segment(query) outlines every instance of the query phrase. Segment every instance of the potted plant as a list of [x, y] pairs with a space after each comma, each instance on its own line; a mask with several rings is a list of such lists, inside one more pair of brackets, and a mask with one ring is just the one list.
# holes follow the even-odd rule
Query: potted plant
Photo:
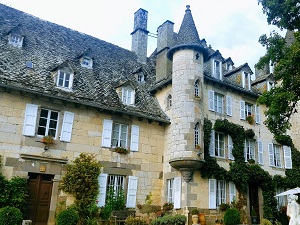
[[168, 203], [164, 203], [163, 208], [164, 211], [172, 210], [174, 206], [173, 203], [167, 202]]
[[198, 224], [199, 215], [199, 211], [196, 207], [196, 209], [194, 209], [191, 211], [192, 217], [192, 224]]
[[55, 144], [55, 142], [53, 136], [49, 135], [47, 135], [43, 137], [41, 142], [45, 144], [45, 145], [44, 149], [47, 150], [49, 149], [49, 146], [51, 146]]
[[114, 151], [120, 154], [128, 154], [129, 153], [129, 149], [127, 149], [123, 147], [118, 147], [118, 146], [114, 148]]
[[223, 224], [223, 220], [221, 219], [216, 219], [215, 222], [216, 225], [220, 225]]
[[253, 159], [248, 159], [248, 163], [251, 164], [255, 164], [255, 160]]
[[230, 205], [226, 203], [222, 203], [219, 205], [219, 209], [222, 211], [225, 211], [230, 208]]
[[246, 121], [251, 125], [255, 124], [254, 123], [254, 116], [253, 115], [249, 115], [246, 117]]

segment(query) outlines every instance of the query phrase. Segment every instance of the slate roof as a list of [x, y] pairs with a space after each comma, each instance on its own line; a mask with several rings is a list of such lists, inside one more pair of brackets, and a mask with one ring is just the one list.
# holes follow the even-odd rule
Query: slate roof
[[[168, 123], [169, 119], [161, 109], [155, 98], [151, 96], [148, 90], [151, 85], [155, 82], [155, 66], [153, 60], [149, 60], [146, 65], [138, 63], [135, 53], [91, 36], [81, 33], [59, 25], [45, 21], [7, 6], [0, 4], [0, 86], [21, 90], [77, 103], [91, 106], [110, 111], [118, 112], [159, 121], [164, 123]], [[64, 63], [70, 65], [74, 72], [74, 79], [72, 91], [68, 92], [56, 88], [50, 73]], [[136, 88], [136, 97], [134, 106], [124, 105], [115, 91], [115, 87], [127, 81], [131, 81]], [[13, 31], [25, 37], [21, 48], [8, 44], [8, 34]], [[93, 60], [93, 69], [81, 67], [79, 60], [82, 55], [89, 55]], [[138, 84], [134, 73], [141, 70], [148, 81], [143, 84]], [[25, 67], [26, 61], [31, 61], [34, 66], [32, 69]]]

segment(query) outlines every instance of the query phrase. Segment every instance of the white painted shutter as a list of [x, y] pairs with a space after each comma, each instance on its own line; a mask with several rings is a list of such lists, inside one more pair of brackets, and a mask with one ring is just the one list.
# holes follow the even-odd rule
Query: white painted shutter
[[209, 106], [209, 110], [214, 111], [214, 91], [210, 90], [208, 90], [208, 95], [209, 99], [208, 97], [209, 100], [208, 104]]
[[236, 188], [235, 184], [231, 181], [229, 183], [229, 203], [233, 203], [231, 202], [236, 201]]
[[61, 141], [70, 142], [71, 138], [73, 124], [74, 118], [74, 113], [65, 111], [67, 112], [64, 112], [63, 124], [62, 125], [61, 135], [60, 139]]
[[108, 120], [104, 119], [103, 124], [102, 141], [102, 146], [105, 147], [111, 147], [112, 128], [113, 121], [112, 120]]
[[283, 146], [284, 156], [285, 168], [288, 169], [292, 169], [292, 159], [291, 152], [291, 148], [287, 146]]
[[99, 207], [103, 207], [105, 205], [106, 195], [107, 180], [108, 174], [102, 173], [101, 173], [98, 178], [99, 192], [97, 199], [97, 206]]
[[244, 140], [244, 154], [245, 162], [249, 161], [247, 159], [247, 149], [248, 151], [246, 144], [246, 140]]
[[234, 160], [234, 157], [232, 153], [233, 146], [233, 142], [231, 137], [232, 136], [228, 135], [228, 158], [232, 160]]
[[260, 116], [260, 106], [256, 105], [255, 108], [255, 120], [257, 124], [260, 124], [261, 123]]
[[273, 144], [271, 143], [268, 144], [269, 156], [269, 162], [270, 166], [275, 166], [274, 161], [274, 155]]
[[264, 164], [263, 155], [263, 144], [261, 140], [258, 140], [257, 144], [258, 146], [258, 162], [261, 166], [262, 165]]
[[131, 139], [130, 150], [133, 151], [138, 151], [139, 143], [139, 126], [135, 125], [132, 125], [131, 130]]
[[215, 156], [215, 132], [213, 129], [211, 132], [210, 144], [209, 149], [210, 156]]
[[23, 135], [28, 136], [35, 136], [35, 131], [37, 120], [37, 118], [38, 106], [33, 104], [27, 104], [26, 107], [24, 121], [23, 131]]
[[138, 177], [133, 176], [129, 176], [128, 183], [127, 197], [126, 206], [128, 208], [135, 208], [136, 206], [136, 199], [137, 189], [137, 185]]
[[240, 119], [246, 120], [245, 119], [245, 101], [241, 100], [240, 101]]
[[73, 83], [74, 75], [72, 72], [70, 75], [69, 83], [69, 87], [67, 88], [72, 89]]
[[134, 104], [135, 102], [135, 91], [133, 90], [132, 89], [130, 95], [131, 93], [131, 100], [130, 104]]
[[173, 179], [175, 180], [173, 182], [174, 190], [174, 208], [176, 209], [180, 209], [181, 207], [181, 177], [177, 177]]
[[227, 115], [230, 116], [232, 116], [232, 97], [227, 95], [226, 98], [226, 104], [227, 108], [226, 106], [227, 111]]
[[216, 180], [214, 179], [209, 179], [209, 209], [216, 209]]

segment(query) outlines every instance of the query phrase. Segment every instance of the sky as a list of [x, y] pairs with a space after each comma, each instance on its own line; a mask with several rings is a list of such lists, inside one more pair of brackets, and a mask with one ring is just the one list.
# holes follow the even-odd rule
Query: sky
[[[83, 1], [75, 0], [0, 0], [0, 3], [4, 4], [45, 20], [73, 29], [119, 46], [126, 49], [131, 50], [131, 36], [130, 34], [133, 30], [133, 24], [134, 14], [140, 7], [148, 11], [148, 32], [156, 34], [157, 28], [167, 20], [174, 22], [174, 31], [178, 33], [186, 8], [189, 4], [200, 39], [205, 38], [208, 45], [211, 45], [214, 50], [219, 50], [224, 58], [231, 57], [236, 67], [247, 62], [254, 72], [254, 66], [265, 52], [265, 48], [258, 42], [260, 36], [263, 34], [269, 35], [271, 31], [275, 30], [283, 35], [286, 33], [279, 30], [274, 26], [268, 25], [266, 17], [262, 11], [262, 6], [257, 4], [257, 0], [108, 0], [87, 0]], [[148, 56], [156, 49], [157, 38], [148, 36]]]

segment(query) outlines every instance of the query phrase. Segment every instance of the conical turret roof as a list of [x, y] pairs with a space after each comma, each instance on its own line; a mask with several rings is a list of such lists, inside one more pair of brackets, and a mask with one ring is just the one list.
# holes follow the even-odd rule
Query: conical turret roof
[[199, 36], [195, 25], [189, 5], [187, 5], [186, 8], [184, 17], [180, 28], [178, 33], [176, 45], [189, 44], [201, 44]]

